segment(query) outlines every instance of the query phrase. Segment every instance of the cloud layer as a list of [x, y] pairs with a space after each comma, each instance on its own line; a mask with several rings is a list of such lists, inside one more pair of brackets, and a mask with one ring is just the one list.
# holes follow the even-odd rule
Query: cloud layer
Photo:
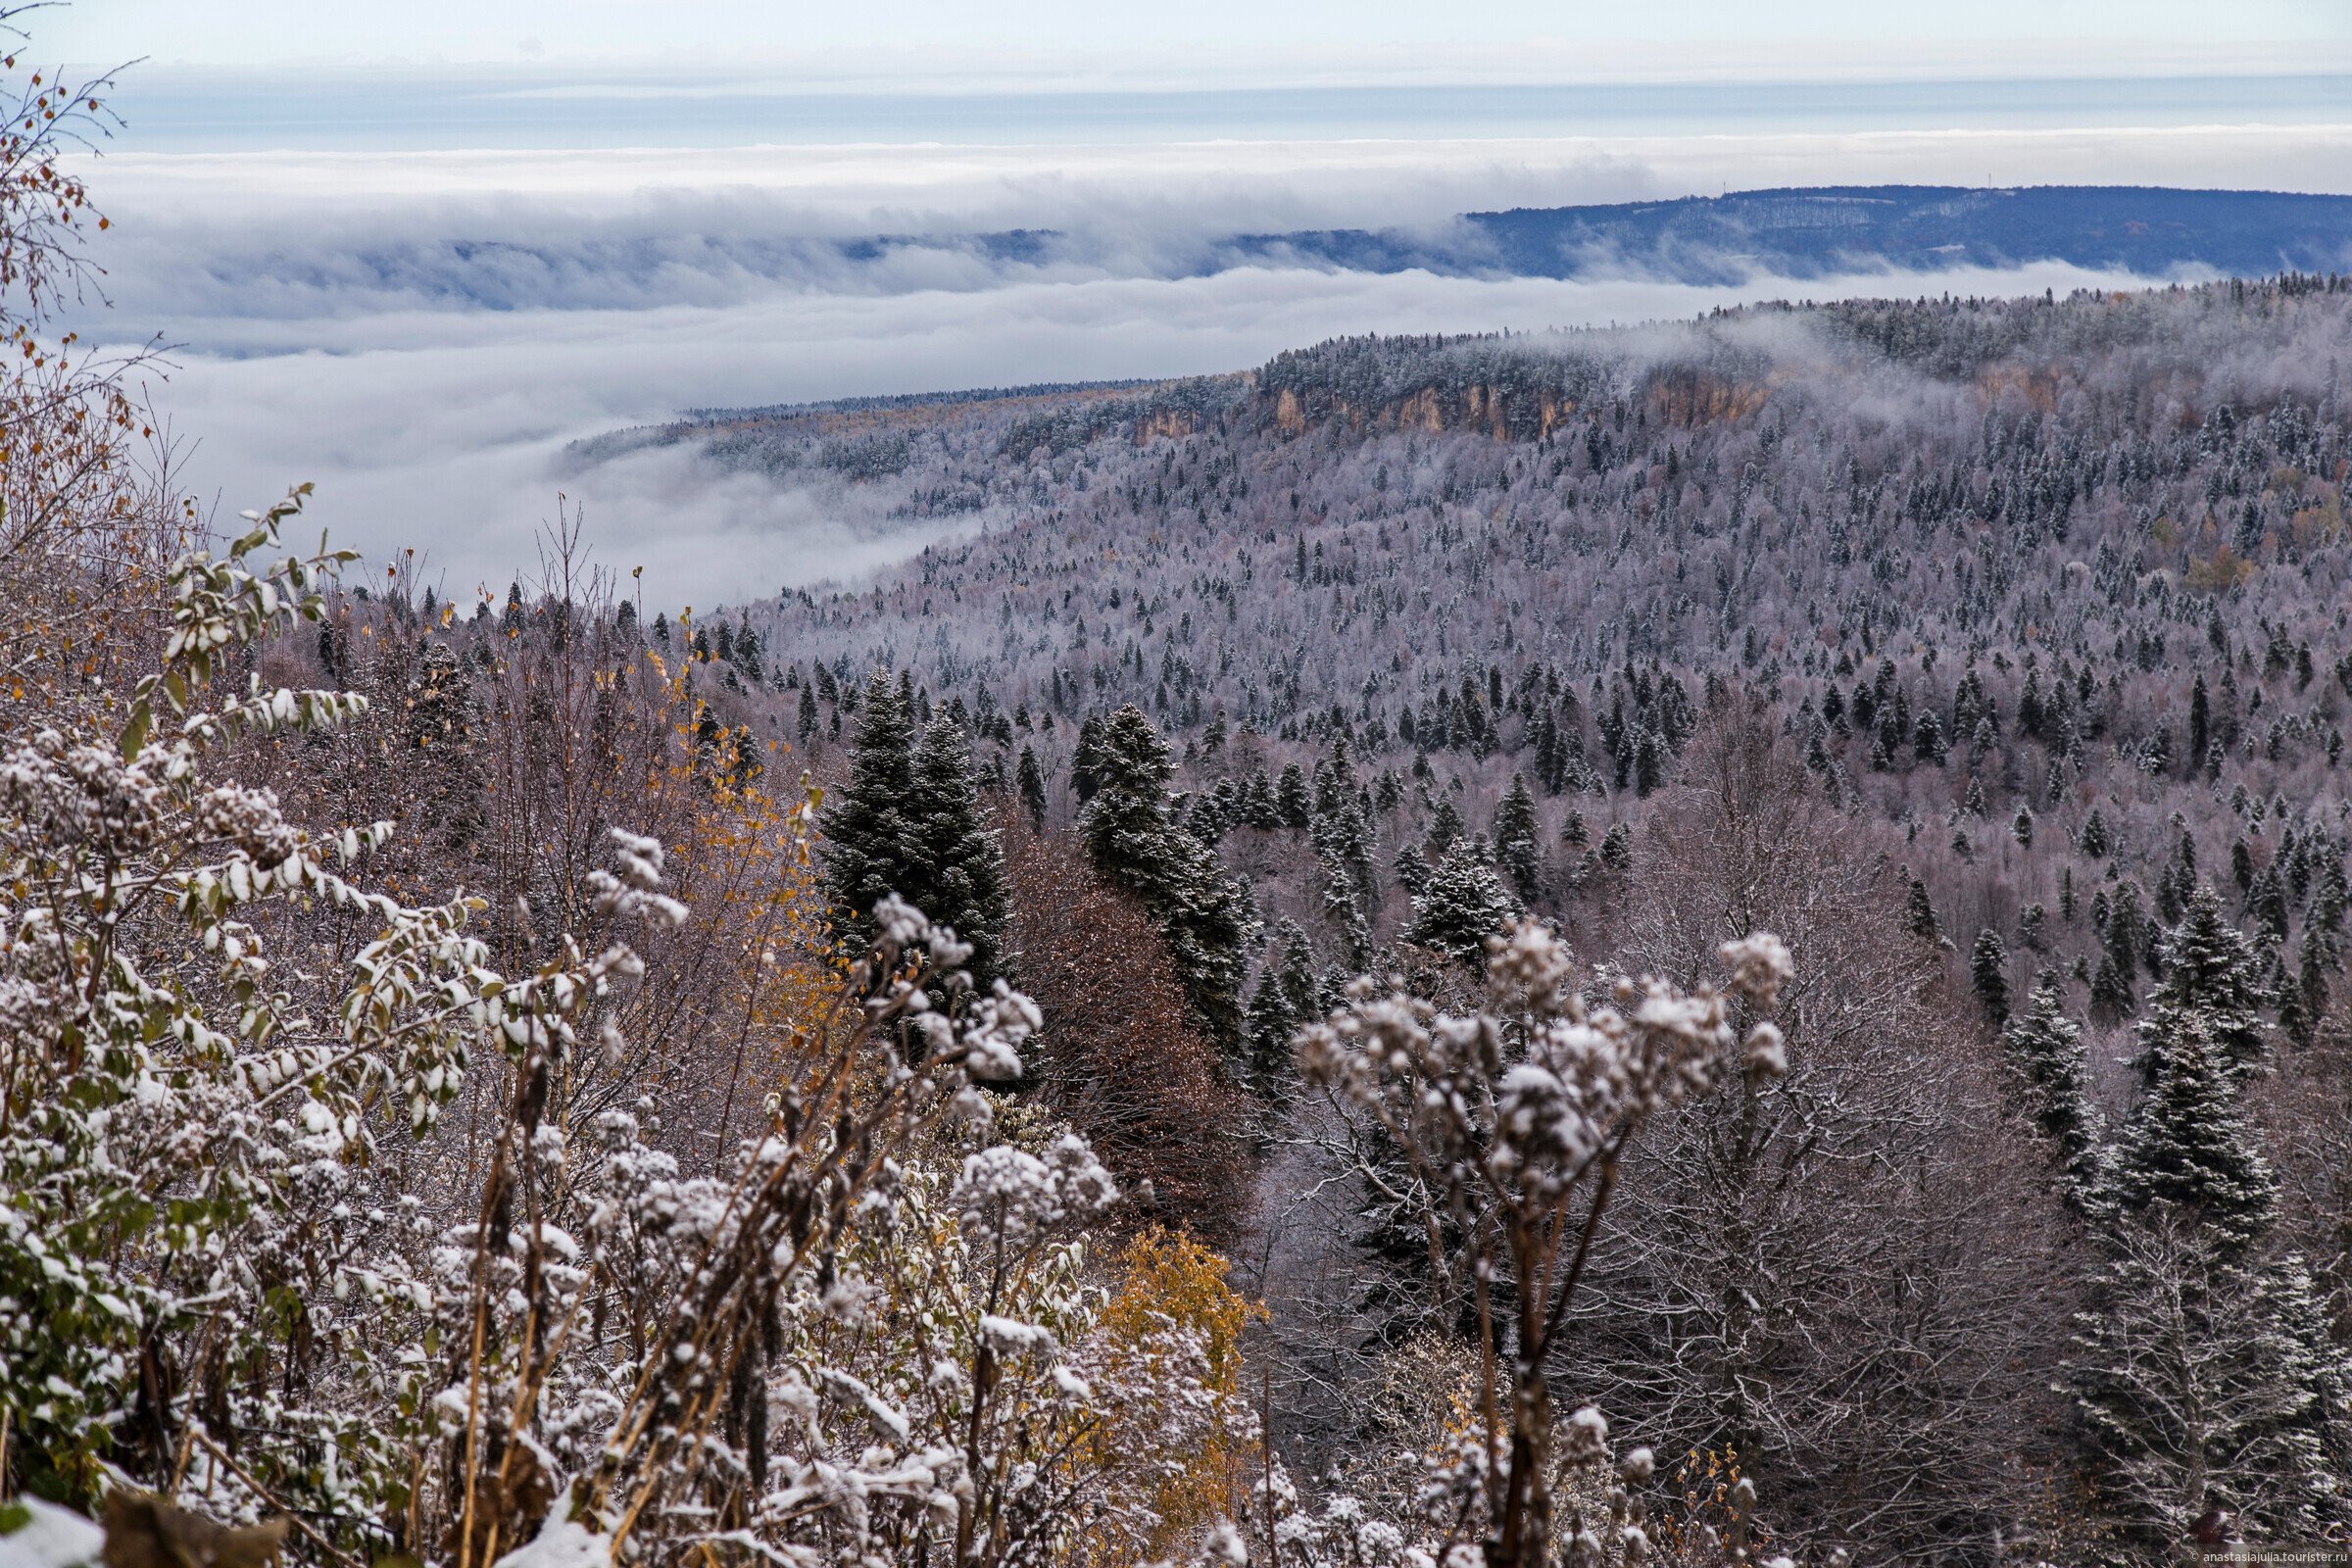
[[[1735, 187], [1841, 182], [2126, 182], [2352, 190], [2352, 127], [2250, 127], [2200, 130], [2078, 130], [1069, 147], [851, 147], [566, 153], [132, 155], [107, 159], [97, 186], [118, 225], [103, 256], [116, 308], [93, 327], [125, 338], [156, 329], [183, 347], [158, 401], [193, 447], [189, 477], [233, 512], [305, 477], [318, 481], [322, 520], [370, 555], [425, 551], [444, 591], [465, 594], [530, 566], [560, 490], [583, 505], [605, 562], [643, 566], [656, 602], [711, 604], [858, 570], [920, 546], [866, 494], [720, 475], [681, 450], [640, 453], [581, 473], [561, 456], [572, 439], [703, 407], [1076, 379], [1173, 375], [1238, 369], [1335, 333], [1526, 328], [1676, 317], [1742, 299], [1864, 292], [2009, 291], [2125, 282], [2053, 267], [2013, 273], [1751, 282], [1738, 287], [1364, 275], [1274, 267], [1185, 276], [1205, 238], [1244, 230], [1437, 223], [1465, 209], [1636, 199]], [[1065, 240], [1038, 256], [992, 251], [951, 237], [1022, 228], [1058, 230]], [[846, 254], [836, 241], [880, 233], [932, 237], [877, 255]]]

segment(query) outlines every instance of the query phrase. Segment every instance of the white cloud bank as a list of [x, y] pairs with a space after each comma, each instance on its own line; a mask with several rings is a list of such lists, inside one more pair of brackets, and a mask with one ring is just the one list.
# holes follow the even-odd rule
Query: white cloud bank
[[[1532, 328], [1688, 315], [1742, 299], [1866, 292], [2016, 291], [2124, 282], [2053, 265], [2013, 273], [1760, 282], [1726, 288], [1622, 281], [1490, 280], [1256, 269], [1183, 277], [1184, 248], [1232, 231], [1424, 223], [1469, 209], [1635, 199], [1788, 184], [2087, 182], [2352, 191], [2352, 124], [2030, 130], [1066, 147], [855, 147], [559, 153], [128, 155], [106, 159], [95, 185], [118, 225], [103, 255], [118, 307], [102, 330], [133, 338], [155, 328], [185, 347], [158, 401], [196, 447], [188, 473], [231, 511], [267, 500], [296, 477], [318, 481], [318, 514], [343, 538], [379, 557], [410, 545], [428, 553], [446, 592], [500, 586], [535, 560], [534, 533], [568, 483], [608, 564], [645, 566], [648, 594], [661, 603], [733, 601], [865, 567], [916, 545], [835, 496], [711, 472], [684, 452], [642, 453], [565, 480], [564, 443], [683, 409], [1047, 381], [1222, 372], [1338, 333]], [[1076, 256], [1044, 267], [936, 251], [864, 268], [709, 266], [709, 251], [777, 252], [821, 236], [973, 232], [1020, 227], [1059, 228], [1084, 239]], [[506, 309], [485, 309], [414, 255], [479, 241], [525, 248]]]
[[[679, 448], [643, 452], [573, 474], [561, 450], [575, 437], [664, 418], [683, 405], [736, 405], [1034, 381], [1203, 373], [1254, 366], [1278, 351], [1343, 333], [1521, 329], [1681, 317], [1742, 299], [1888, 292], [1890, 279], [1836, 279], [1725, 288], [1632, 282], [1505, 281], [1247, 270], [1188, 280], [1127, 279], [1011, 285], [991, 292], [799, 297], [726, 308], [384, 318], [333, 325], [332, 350], [232, 359], [187, 357], [163, 397], [183, 432], [201, 437], [188, 472], [231, 511], [266, 500], [299, 477], [318, 483], [315, 517], [377, 560], [413, 546], [447, 595], [498, 587], [536, 561], [536, 531], [556, 514], [559, 489], [584, 508], [600, 561], [622, 571], [642, 564], [649, 604], [743, 602], [793, 584], [854, 573], [919, 548], [926, 535], [879, 530], [853, 503], [714, 469]], [[2122, 285], [2125, 280], [2051, 265], [1996, 273], [1903, 274], [1893, 292], [2014, 292]]]

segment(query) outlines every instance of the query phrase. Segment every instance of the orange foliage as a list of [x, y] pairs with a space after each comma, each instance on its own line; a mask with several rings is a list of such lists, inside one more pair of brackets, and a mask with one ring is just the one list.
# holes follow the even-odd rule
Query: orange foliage
[[[1152, 1226], [1131, 1239], [1114, 1259], [1119, 1282], [1099, 1322], [1113, 1344], [1134, 1348], [1149, 1367], [1164, 1355], [1148, 1345], [1152, 1331], [1171, 1326], [1198, 1337], [1206, 1354], [1206, 1387], [1227, 1409], [1243, 1409], [1241, 1336], [1251, 1319], [1265, 1317], [1263, 1306], [1244, 1298], [1227, 1282], [1229, 1262], [1190, 1234]], [[1234, 1515], [1240, 1503], [1251, 1434], [1221, 1423], [1195, 1452], [1177, 1456], [1184, 1466], [1179, 1477], [1160, 1488], [1152, 1505], [1161, 1522], [1148, 1547], [1151, 1558], [1165, 1555], [1188, 1535], [1217, 1518]], [[1130, 1440], [1152, 1441], [1151, 1435], [1113, 1433], [1098, 1440], [1105, 1445]]]
[[1011, 900], [1008, 945], [1018, 984], [1037, 1002], [1045, 1020], [1037, 1046], [1041, 1099], [1086, 1137], [1108, 1167], [1128, 1185], [1150, 1180], [1163, 1217], [1220, 1239], [1230, 1235], [1248, 1206], [1250, 1167], [1242, 1138], [1249, 1110], [1248, 1095], [1226, 1079], [1214, 1046], [1185, 1024], [1185, 998], [1155, 927], [1137, 903], [1105, 885], [1082, 857], [1056, 840], [1039, 836], [1018, 810], [1000, 811]]

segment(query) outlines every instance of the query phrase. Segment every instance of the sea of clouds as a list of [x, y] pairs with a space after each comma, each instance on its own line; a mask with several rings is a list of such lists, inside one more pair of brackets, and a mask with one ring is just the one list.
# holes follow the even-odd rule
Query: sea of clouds
[[[176, 348], [154, 397], [183, 444], [182, 477], [232, 514], [306, 477], [318, 485], [315, 516], [376, 560], [413, 547], [445, 597], [498, 589], [535, 564], [540, 531], [563, 505], [582, 508], [601, 562], [644, 568], [649, 602], [714, 604], [872, 568], [931, 537], [888, 525], [837, 495], [719, 471], [676, 446], [584, 467], [564, 451], [578, 437], [668, 418], [681, 409], [1076, 379], [1166, 376], [1238, 369], [1337, 333], [1520, 329], [1676, 318], [1739, 300], [1859, 293], [2019, 292], [2132, 283], [2068, 268], [1694, 286], [1627, 276], [1549, 281], [1261, 267], [1203, 271], [1212, 242], [1229, 234], [1336, 226], [1439, 226], [1460, 212], [1839, 182], [2130, 183], [2344, 190], [2352, 126], [2247, 126], [1023, 147], [878, 146], [494, 152], [115, 152], [92, 174], [114, 225], [99, 251], [112, 307], [83, 324], [115, 342], [158, 333]], [[1053, 238], [1009, 245], [979, 238], [1015, 230]]]

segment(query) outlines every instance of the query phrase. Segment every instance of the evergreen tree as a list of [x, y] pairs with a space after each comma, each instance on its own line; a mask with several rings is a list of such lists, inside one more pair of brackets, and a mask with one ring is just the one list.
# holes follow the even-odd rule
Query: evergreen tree
[[2113, 850], [2113, 837], [2104, 815], [2094, 807], [2085, 820], [2080, 836], [2080, 848], [2083, 854], [2093, 858], [2105, 858]]
[[1248, 1014], [1249, 1050], [1248, 1083], [1268, 1103], [1279, 1102], [1288, 1093], [1297, 1073], [1292, 1042], [1298, 1030], [1317, 1016], [1318, 992], [1312, 948], [1304, 931], [1292, 921], [1283, 921], [1251, 997]]
[[1940, 939], [1941, 929], [1924, 882], [1914, 876], [1909, 882], [1906, 897], [1906, 927], [1912, 935], [1931, 940]]
[[2279, 1188], [2238, 1099], [2238, 1076], [2217, 1041], [2209, 1018], [2193, 1009], [2176, 1009], [2158, 1014], [2142, 1032], [2146, 1055], [2157, 1063], [2156, 1077], [2135, 1106], [2117, 1151], [2113, 1189], [2117, 1203], [2129, 1213], [2163, 1204], [2187, 1213], [2228, 1251], [2241, 1250], [2269, 1227]]
[[884, 895], [896, 893], [913, 903], [915, 899], [907, 858], [907, 824], [904, 809], [911, 784], [912, 718], [888, 671], [878, 667], [869, 676], [852, 743], [849, 780], [829, 795], [816, 819], [824, 843], [823, 879], [836, 931], [862, 942], [874, 935], [873, 910]]
[[1474, 965], [1484, 964], [1487, 938], [1503, 933], [1519, 916], [1520, 908], [1478, 846], [1457, 843], [1432, 876], [1427, 891], [1414, 899], [1414, 912], [1402, 933], [1403, 939]]
[[1099, 716], [1090, 715], [1082, 721], [1071, 758], [1071, 786], [1076, 799], [1083, 804], [1091, 801], [1098, 787], [1098, 768], [1103, 722]]
[[819, 721], [819, 712], [813, 690], [809, 685], [802, 685], [798, 705], [796, 730], [798, 740], [803, 747], [807, 747], [817, 732]]
[[2128, 1016], [2134, 1004], [2134, 995], [2129, 973], [2120, 967], [2113, 950], [2109, 948], [2103, 951], [2091, 979], [2090, 1004], [2093, 1014], [2105, 1021], [2113, 1022]]
[[2151, 999], [2151, 1016], [2140, 1025], [2141, 1050], [2136, 1059], [2143, 1084], [2152, 1084], [2160, 1073], [2160, 1047], [2179, 1030], [2176, 1016], [2194, 1012], [2226, 1059], [2241, 1074], [2261, 1060], [2266, 1049], [2268, 992], [2261, 980], [2260, 956], [2253, 942], [2230, 921], [2216, 891], [2201, 883], [2189, 897], [2182, 920], [2162, 941], [2164, 976]]
[[2312, 1539], [2347, 1513], [2342, 1475], [2345, 1358], [2331, 1341], [2299, 1257], [2258, 1271], [2214, 1253], [2193, 1225], [2169, 1212], [2122, 1228], [2079, 1326], [2070, 1372], [2078, 1416], [2101, 1495], [2139, 1561], [2162, 1561], [2180, 1550], [2193, 1524], [2218, 1507], [2234, 1515], [2237, 1530], [2253, 1540]]
[[953, 717], [942, 713], [925, 728], [912, 753], [909, 787], [900, 813], [905, 824], [906, 882], [900, 895], [937, 923], [950, 926], [974, 951], [965, 967], [975, 987], [985, 993], [1002, 972], [1007, 898], [1001, 843], [981, 805], [968, 739]]
[[1521, 899], [1532, 899], [1536, 894], [1542, 877], [1543, 848], [1534, 800], [1522, 775], [1514, 773], [1510, 788], [1496, 811], [1492, 831], [1497, 866], [1508, 876]]
[[2101, 1200], [2106, 1186], [2106, 1156], [2097, 1114], [2088, 1098], [2082, 1025], [2066, 1013], [2063, 987], [2057, 974], [2046, 969], [2037, 976], [2025, 1011], [2012, 1018], [2002, 1038], [2011, 1061], [2024, 1080], [2034, 1123], [2054, 1148], [2063, 1176], [2063, 1193], [2070, 1206], [2086, 1213]]
[[1276, 808], [1282, 823], [1287, 826], [1301, 829], [1308, 826], [1311, 808], [1305, 774], [1296, 761], [1284, 765], [1276, 787]]
[[1637, 797], [1646, 798], [1663, 783], [1667, 755], [1666, 743], [1656, 730], [1644, 725], [1635, 746], [1632, 771]]
[[1423, 849], [1428, 856], [1442, 859], [1451, 849], [1466, 829], [1466, 822], [1449, 794], [1440, 794], [1433, 813], [1430, 826], [1423, 840]]
[[1393, 869], [1399, 885], [1410, 894], [1418, 895], [1427, 889], [1433, 873], [1428, 861], [1418, 845], [1409, 840], [1399, 845], [1393, 861]]
[[2007, 972], [2007, 953], [1999, 936], [1991, 927], [1984, 927], [1971, 951], [1972, 987], [1989, 1022], [1997, 1029], [2008, 1021], [2011, 1003]]
[[1162, 933], [1196, 1025], [1233, 1060], [1245, 1051], [1242, 1002], [1243, 951], [1256, 923], [1247, 894], [1225, 876], [1211, 852], [1171, 820], [1168, 785], [1174, 771], [1169, 748], [1141, 710], [1129, 704], [1101, 723], [1090, 769], [1095, 791], [1078, 820], [1093, 864], [1111, 884], [1138, 897]]
[[1018, 794], [1035, 829], [1043, 831], [1048, 803], [1043, 773], [1032, 747], [1024, 743], [1018, 762], [1016, 777]]

